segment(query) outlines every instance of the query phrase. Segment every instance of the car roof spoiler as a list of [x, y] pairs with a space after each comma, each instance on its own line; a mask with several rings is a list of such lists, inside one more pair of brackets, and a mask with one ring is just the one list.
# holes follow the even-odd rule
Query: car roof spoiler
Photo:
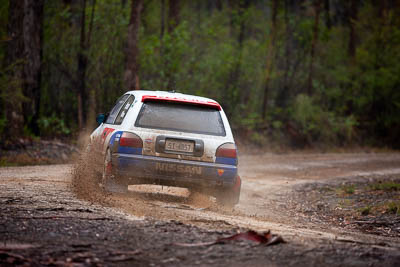
[[204, 106], [214, 108], [218, 110], [221, 110], [221, 106], [217, 102], [211, 101], [205, 101], [193, 99], [188, 99], [180, 97], [157, 96], [146, 95], [142, 96], [142, 102], [151, 101], [164, 101], [181, 103], [195, 105]]

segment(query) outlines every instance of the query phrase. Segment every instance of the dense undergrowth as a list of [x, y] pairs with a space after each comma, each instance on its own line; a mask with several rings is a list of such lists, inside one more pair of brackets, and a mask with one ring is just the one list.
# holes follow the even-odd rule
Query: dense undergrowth
[[[139, 73], [141, 88], [149, 90], [171, 90], [213, 98], [221, 103], [237, 136], [244, 142], [266, 147], [276, 146], [302, 148], [346, 147], [352, 145], [400, 148], [400, 7], [392, 1], [324, 1], [323, 6], [316, 6], [319, 1], [202, 1], [182, 1], [175, 11], [179, 16], [176, 27], [170, 29], [168, 20], [169, 0], [163, 8], [160, 1], [144, 1], [139, 32]], [[76, 88], [80, 32], [81, 6], [70, 1], [46, 1], [44, 8], [43, 49], [40, 108], [37, 124], [38, 130], [32, 128], [33, 114], [24, 114], [23, 136], [37, 136], [43, 138], [65, 138], [74, 139], [79, 131]], [[109, 111], [118, 97], [124, 92], [122, 77], [125, 66], [125, 50], [130, 11], [129, 1], [111, 0], [87, 1], [85, 12], [87, 37], [90, 41], [85, 48], [87, 57], [86, 88], [83, 95], [83, 114], [87, 130], [93, 129], [94, 114]], [[8, 76], [9, 69], [15, 69], [23, 63], [18, 62], [13, 65], [0, 67], [0, 105], [3, 111], [7, 106], [28, 105], [32, 101], [25, 96], [20, 82]], [[0, 136], [18, 120], [10, 121], [3, 112], [0, 116]], [[7, 25], [8, 1], [1, 0], [1, 25]], [[7, 40], [7, 30], [3, 26], [0, 30], [0, 39]], [[0, 62], [4, 59], [6, 52], [5, 46], [0, 46]], [[18, 90], [10, 90], [12, 84]], [[165, 17], [160, 15], [163, 10]]]

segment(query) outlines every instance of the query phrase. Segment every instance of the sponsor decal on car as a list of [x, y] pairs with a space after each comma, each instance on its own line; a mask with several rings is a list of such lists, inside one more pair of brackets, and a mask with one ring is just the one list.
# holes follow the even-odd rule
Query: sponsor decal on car
[[114, 131], [116, 129], [110, 128], [105, 128], [102, 134], [101, 135], [101, 144], [104, 144], [106, 139], [108, 135]]
[[202, 167], [198, 166], [187, 166], [179, 164], [165, 163], [156, 163], [156, 170], [159, 172], [168, 172], [175, 173], [194, 174], [201, 175], [202, 173]]

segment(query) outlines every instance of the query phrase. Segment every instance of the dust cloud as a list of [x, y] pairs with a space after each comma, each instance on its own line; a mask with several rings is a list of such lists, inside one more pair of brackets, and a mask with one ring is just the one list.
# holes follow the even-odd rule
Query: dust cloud
[[190, 190], [183, 188], [154, 185], [129, 185], [127, 193], [117, 193], [105, 191], [101, 185], [102, 180], [103, 156], [95, 153], [91, 150], [88, 142], [89, 138], [89, 134], [81, 134], [79, 140], [80, 147], [82, 152], [75, 163], [72, 172], [72, 189], [78, 198], [82, 199], [94, 204], [117, 208], [139, 217], [148, 217], [165, 220], [173, 220], [178, 219], [181, 215], [177, 214], [176, 210], [184, 209], [191, 210], [202, 210], [207, 209], [218, 210], [217, 205], [213, 199], [203, 192], [196, 190]]

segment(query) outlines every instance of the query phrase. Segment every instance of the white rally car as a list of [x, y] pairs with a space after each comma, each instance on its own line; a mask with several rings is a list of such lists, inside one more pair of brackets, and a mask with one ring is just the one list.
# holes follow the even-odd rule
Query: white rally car
[[119, 98], [116, 104], [108, 115], [99, 114], [96, 121], [101, 125], [91, 134], [91, 151], [100, 152], [103, 165], [102, 170], [102, 186], [109, 191], [126, 191], [129, 184], [152, 184], [183, 187], [204, 192], [215, 197], [221, 205], [233, 206], [239, 202], [241, 183], [237, 168], [237, 150], [228, 120], [220, 105], [216, 101], [206, 98], [173, 92], [155, 91], [129, 91]]

